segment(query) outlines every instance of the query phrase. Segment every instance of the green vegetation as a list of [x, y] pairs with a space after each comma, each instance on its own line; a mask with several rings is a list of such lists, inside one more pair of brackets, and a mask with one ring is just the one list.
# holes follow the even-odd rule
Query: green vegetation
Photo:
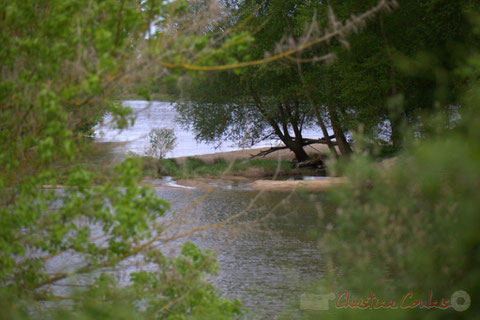
[[149, 137], [150, 147], [145, 151], [146, 155], [157, 159], [161, 159], [165, 158], [166, 154], [173, 150], [177, 144], [176, 139], [175, 133], [173, 129], [163, 128], [155, 128], [150, 131], [148, 137]]
[[[148, 96], [151, 101], [157, 101], [174, 102], [178, 99], [177, 95], [166, 94], [152, 93]], [[129, 93], [131, 94], [116, 94], [115, 96], [115, 100], [119, 101], [138, 100], [145, 100], [145, 96]]]
[[[334, 292], [336, 297], [346, 290], [351, 294], [350, 305], [356, 300], [364, 300], [367, 311], [352, 307], [336, 309], [336, 298], [330, 304], [330, 312], [307, 312], [306, 318], [349, 319], [476, 319], [480, 313], [479, 305], [475, 299], [480, 293], [480, 272], [477, 267], [480, 262], [480, 237], [477, 229], [480, 224], [480, 199], [478, 195], [480, 176], [479, 118], [476, 112], [480, 87], [475, 88], [477, 98], [466, 116], [455, 132], [447, 131], [418, 143], [406, 145], [406, 150], [398, 154], [397, 160], [391, 168], [379, 171], [369, 155], [357, 155], [344, 169], [352, 183], [342, 189], [329, 194], [329, 201], [337, 205], [335, 217], [325, 217], [316, 232], [322, 241], [322, 248], [328, 253], [326, 265], [330, 266], [328, 274], [318, 287], [310, 288], [311, 292]], [[452, 298], [453, 293], [459, 290], [467, 292], [472, 301], [466, 311], [460, 312], [451, 307], [445, 310], [437, 309], [402, 308], [402, 299], [411, 291], [413, 293], [404, 300], [403, 306], [411, 305], [414, 300], [428, 301], [430, 290], [433, 297], [431, 301]], [[380, 300], [395, 301], [396, 308], [375, 308], [375, 304], [379, 305]], [[368, 298], [373, 294], [377, 299], [370, 307]], [[345, 305], [347, 299], [340, 299], [339, 306]], [[458, 300], [460, 308], [466, 300]]]
[[[335, 135], [336, 141], [342, 154], [347, 155], [351, 153], [351, 149], [347, 143], [343, 127], [349, 129], [342, 123], [336, 110], [337, 104], [329, 94], [327, 98], [328, 83], [323, 82], [324, 67], [322, 63], [312, 65], [312, 62], [329, 60], [332, 56], [328, 49], [329, 43], [345, 43], [343, 38], [361, 26], [368, 19], [373, 19], [394, 7], [396, 1], [382, 1], [361, 17], [351, 20], [345, 17], [338, 21], [334, 16], [324, 14], [328, 7], [327, 2], [319, 2], [288, 0], [240, 0], [228, 2], [233, 3], [232, 19], [217, 28], [243, 28], [256, 36], [246, 54], [256, 60], [290, 50], [296, 53], [269, 64], [260, 64], [239, 70], [211, 73], [183, 88], [184, 99], [176, 107], [181, 116], [182, 123], [195, 132], [198, 140], [209, 142], [215, 141], [230, 140], [238, 141], [240, 145], [248, 146], [273, 136], [281, 140], [285, 146], [294, 153], [298, 161], [304, 161], [309, 158], [303, 147], [314, 141], [304, 138], [304, 129], [311, 127], [320, 127], [324, 137], [320, 140], [310, 136], [317, 142], [328, 143], [332, 154], [337, 154], [327, 129], [327, 124], [331, 122]], [[362, 7], [363, 12], [372, 7], [375, 3], [370, 2]], [[315, 12], [318, 8], [323, 13], [318, 16], [319, 21], [315, 21]], [[305, 47], [301, 51], [295, 52], [297, 47]], [[308, 63], [302, 64], [304, 57]]]
[[[214, 254], [186, 241], [173, 256], [161, 250], [172, 240], [163, 236], [169, 224], [162, 223], [170, 204], [156, 196], [155, 189], [139, 186], [144, 175], [182, 177], [242, 175], [251, 170], [267, 175], [295, 173], [289, 163], [272, 160], [226, 161], [219, 159], [210, 164], [191, 157], [180, 166], [174, 160], [132, 157], [105, 170], [83, 161], [92, 151], [92, 128], [109, 112], [116, 128], [126, 128], [134, 122], [132, 110], [117, 101], [123, 94], [149, 98], [179, 84], [184, 97], [177, 107], [184, 125], [193, 129], [198, 139], [209, 142], [236, 139], [243, 147], [277, 135], [301, 162], [308, 159], [303, 147], [315, 141], [304, 138], [302, 129], [318, 126], [324, 135], [319, 141], [330, 146], [332, 167], [348, 177], [351, 183], [327, 196], [337, 210], [308, 232], [320, 236], [327, 272], [321, 286], [305, 289], [317, 292], [348, 290], [355, 298], [372, 295], [398, 301], [410, 290], [416, 299], [426, 299], [430, 290], [437, 299], [451, 297], [456, 290], [464, 290], [473, 298], [467, 311], [409, 309], [360, 311], [355, 309], [335, 309], [323, 313], [305, 312], [305, 318], [384, 318], [477, 319], [480, 314], [480, 240], [478, 230], [480, 215], [480, 123], [478, 109], [480, 102], [480, 3], [476, 0], [373, 0], [311, 1], [289, 0], [158, 1], [152, 0], [0, 0], [0, 253], [0, 304], [4, 318], [241, 319], [243, 311], [240, 301], [223, 298], [205, 279], [219, 272]], [[174, 143], [174, 136], [166, 134], [154, 141], [156, 158], [161, 158]], [[396, 159], [390, 168], [380, 168], [374, 161], [394, 154]], [[386, 130], [386, 142], [378, 133]], [[338, 162], [336, 144], [342, 157]]]
[[[183, 88], [184, 99], [177, 106], [184, 124], [195, 132], [200, 141], [236, 140], [245, 146], [276, 135], [302, 162], [308, 158], [302, 147], [312, 142], [304, 137], [304, 128], [316, 127], [323, 133], [320, 142], [328, 144], [332, 154], [336, 155], [335, 142], [341, 155], [350, 155], [349, 134], [360, 130], [373, 141], [391, 142], [396, 149], [400, 149], [411, 130], [423, 135], [429, 135], [429, 119], [432, 112], [440, 112], [454, 116], [459, 92], [463, 81], [456, 71], [460, 63], [478, 47], [478, 37], [471, 29], [470, 13], [480, 9], [476, 0], [448, 1], [439, 0], [359, 1], [236, 0], [230, 1], [235, 9], [227, 27], [244, 28], [256, 37], [247, 51], [251, 57], [260, 58], [302, 45], [306, 49], [267, 65], [252, 66], [240, 70], [211, 73]], [[326, 37], [335, 30], [341, 34], [327, 41], [315, 41], [319, 35]], [[365, 23], [361, 19], [367, 12], [370, 19]], [[355, 15], [350, 24], [344, 22]]]
[[[201, 26], [201, 19], [193, 30], [188, 1], [82, 0], [2, 0], [0, 4], [0, 187], [0, 298], [3, 318], [67, 318], [144, 319], [235, 318], [242, 314], [241, 302], [221, 298], [214, 287], [205, 282], [205, 277], [214, 275], [218, 269], [213, 252], [200, 250], [193, 243], [185, 243], [176, 255], [164, 255], [161, 246], [169, 241], [162, 239], [162, 219], [170, 204], [156, 196], [152, 188], [138, 186], [142, 177], [140, 160], [131, 158], [115, 165], [107, 177], [97, 180], [95, 168], [80, 162], [93, 148], [91, 141], [92, 129], [108, 111], [113, 117], [112, 125], [123, 129], [135, 122], [131, 110], [114, 99], [123, 92], [132, 92], [149, 99], [148, 83], [162, 72], [165, 79], [175, 79], [180, 75], [166, 72], [164, 65], [190, 61], [194, 55], [208, 54], [211, 62], [219, 61], [209, 48], [210, 35], [196, 33]], [[230, 46], [228, 50], [214, 50], [223, 57], [237, 46]], [[132, 271], [128, 267], [132, 262], [140, 267]], [[54, 189], [60, 183], [65, 187], [61, 190]]]
[[[449, 121], [448, 116], [440, 111], [429, 115], [430, 130], [428, 136], [421, 139], [412, 139], [404, 141], [404, 149], [397, 153], [395, 162], [391, 167], [379, 169], [371, 153], [358, 153], [347, 163], [337, 163], [339, 168], [352, 183], [328, 194], [329, 202], [336, 205], [336, 214], [324, 218], [315, 231], [326, 254], [327, 275], [320, 284], [309, 289], [313, 293], [335, 292], [335, 298], [330, 303], [330, 311], [307, 311], [304, 318], [352, 319], [477, 319], [480, 314], [480, 306], [476, 298], [480, 295], [480, 237], [477, 229], [480, 224], [480, 142], [480, 119], [478, 113], [480, 102], [480, 85], [479, 81], [480, 51], [476, 51], [471, 56], [456, 61], [458, 68], [453, 71], [463, 84], [457, 88], [455, 99], [461, 103], [460, 118], [452, 129], [445, 125]], [[473, 29], [476, 34], [480, 35], [480, 19], [476, 15]], [[348, 305], [345, 296], [337, 301], [342, 292], [350, 293]], [[455, 296], [460, 291], [467, 292], [459, 300]], [[396, 304], [393, 308], [384, 306], [391, 301]]]
[[162, 159], [158, 160], [150, 158], [143, 158], [143, 169], [146, 176], [160, 177], [165, 176], [171, 176], [175, 179], [202, 177], [208, 177], [212, 178], [227, 175], [231, 175], [257, 177], [272, 177], [276, 175], [288, 175], [294, 172], [299, 172], [293, 169], [291, 163], [287, 161], [279, 161], [271, 159], [263, 159], [237, 160], [230, 162], [220, 158], [216, 159], [211, 163], [206, 162], [198, 158], [188, 157], [182, 164], [178, 164], [175, 159]]

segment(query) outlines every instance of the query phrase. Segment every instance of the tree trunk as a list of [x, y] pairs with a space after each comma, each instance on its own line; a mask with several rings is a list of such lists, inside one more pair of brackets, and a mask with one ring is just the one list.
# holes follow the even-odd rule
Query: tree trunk
[[314, 112], [317, 118], [317, 121], [319, 125], [320, 126], [325, 139], [327, 145], [330, 150], [335, 157], [338, 157], [338, 155], [336, 151], [335, 146], [330, 139], [330, 137], [327, 130], [317, 106], [315, 105], [313, 105]]
[[298, 162], [302, 162], [307, 160], [310, 158], [304, 149], [302, 142], [303, 141], [292, 141], [285, 145], [295, 154], [295, 158], [296, 158]]
[[347, 156], [351, 154], [352, 150], [350, 146], [345, 137], [344, 132], [340, 124], [336, 108], [329, 104], [328, 107], [328, 111], [329, 113], [332, 126], [335, 136], [340, 152], [342, 155]]
[[398, 115], [389, 115], [389, 119], [391, 126], [391, 138], [394, 148], [397, 150], [401, 149], [403, 145], [403, 133], [402, 135], [403, 128], [402, 130], [406, 116], [403, 112]]
[[296, 133], [297, 137], [293, 139], [288, 132], [287, 119], [281, 104], [279, 106], [279, 111], [281, 112], [282, 120], [282, 125], [285, 132], [282, 132], [278, 124], [266, 111], [262, 103], [260, 98], [253, 88], [249, 87], [251, 94], [256, 106], [264, 117], [274, 130], [274, 131], [287, 148], [291, 150], [295, 155], [296, 159], [300, 162], [308, 160], [309, 158], [303, 147], [303, 139], [297, 127]]
[[[403, 131], [402, 133], [404, 122], [408, 119], [404, 111], [399, 108], [403, 109], [403, 105], [397, 107], [396, 110], [391, 110], [388, 115], [390, 122], [392, 131], [391, 138], [394, 148], [398, 150], [398, 149], [402, 148], [403, 142]], [[381, 31], [385, 44], [390, 62], [390, 74], [391, 92], [390, 97], [393, 97], [397, 95], [397, 84], [396, 75], [393, 56], [389, 40], [386, 33], [384, 24], [383, 15], [380, 15], [380, 23]]]

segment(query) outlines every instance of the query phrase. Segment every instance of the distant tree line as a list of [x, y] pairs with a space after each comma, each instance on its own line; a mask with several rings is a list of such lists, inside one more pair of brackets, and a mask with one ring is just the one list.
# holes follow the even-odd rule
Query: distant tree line
[[[305, 49], [271, 63], [252, 66], [242, 69], [205, 74], [200, 78], [181, 87], [182, 99], [176, 106], [183, 124], [192, 128], [199, 140], [210, 142], [228, 139], [250, 145], [270, 137], [276, 137], [295, 154], [298, 161], [305, 161], [308, 157], [303, 147], [313, 142], [303, 136], [306, 127], [318, 126], [323, 135], [314, 141], [326, 143], [333, 154], [349, 155], [352, 151], [347, 134], [358, 130], [360, 124], [364, 133], [374, 141], [381, 137], [395, 149], [401, 148], [407, 132], [414, 130], [421, 135], [428, 134], [428, 125], [422, 115], [435, 110], [449, 113], [457, 111], [452, 106], [460, 106], [458, 87], [461, 81], [455, 73], [456, 62], [468, 55], [479, 42], [472, 30], [469, 14], [478, 8], [478, 2], [471, 0], [453, 1], [431, 0], [399, 0], [391, 6], [391, 10], [382, 10], [370, 19], [361, 21], [362, 15], [376, 5], [378, 1], [310, 1], [288, 0], [224, 0], [232, 18], [223, 22], [215, 27], [221, 29], [246, 30], [255, 37], [245, 56], [258, 59], [305, 44]], [[357, 32], [341, 32], [338, 37], [311, 45], [311, 41], [320, 35], [322, 30], [336, 30], [350, 17]]]

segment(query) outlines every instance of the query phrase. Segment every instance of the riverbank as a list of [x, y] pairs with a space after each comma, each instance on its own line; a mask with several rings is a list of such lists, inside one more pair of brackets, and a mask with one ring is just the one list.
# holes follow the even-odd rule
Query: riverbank
[[[227, 161], [244, 160], [250, 159], [254, 155], [266, 150], [271, 149], [268, 147], [263, 147], [259, 148], [254, 148], [238, 150], [234, 151], [222, 152], [184, 157], [179, 157], [173, 158], [180, 164], [184, 163], [186, 159], [191, 158], [196, 158], [208, 163], [212, 163], [217, 159], [223, 159]], [[283, 149], [269, 154], [263, 157], [258, 157], [258, 159], [267, 159], [280, 160], [291, 161], [295, 158], [294, 153], [287, 149]], [[325, 154], [329, 152], [328, 147], [323, 144], [312, 144], [304, 148], [305, 150], [310, 156], [318, 154]]]
[[148, 157], [142, 157], [145, 175], [155, 178], [170, 176], [176, 180], [183, 179], [202, 178], [217, 179], [225, 176], [236, 177], [241, 177], [251, 179], [260, 179], [264, 178], [271, 179], [275, 178], [280, 180], [293, 177], [310, 176], [326, 176], [326, 171], [323, 161], [326, 157], [325, 153], [327, 150], [325, 146], [320, 144], [309, 146], [306, 150], [312, 159], [317, 159], [309, 166], [299, 167], [294, 160], [294, 154], [287, 149], [274, 152], [262, 157], [251, 157], [269, 149], [268, 147], [247, 149], [234, 151], [213, 153], [193, 156], [164, 159], [156, 159]]
[[266, 191], [289, 192], [302, 190], [310, 192], [321, 192], [329, 190], [336, 187], [341, 186], [349, 182], [347, 179], [342, 177], [324, 177], [324, 178], [301, 180], [289, 180], [285, 181], [273, 180], [257, 180], [244, 186], [251, 188], [252, 190]]
[[[189, 188], [208, 189], [214, 187], [227, 188], [225, 189], [240, 187], [245, 189], [269, 191], [287, 191], [304, 190], [314, 192], [321, 192], [349, 182], [342, 178], [323, 176], [320, 168], [297, 168], [293, 162], [294, 154], [287, 150], [277, 151], [266, 156], [250, 159], [251, 156], [269, 149], [265, 147], [199, 155], [191, 157], [180, 157], [160, 160], [136, 155], [143, 160], [143, 178], [142, 185], [158, 188], [181, 189]], [[79, 159], [79, 165], [88, 166], [89, 170], [96, 171], [95, 183], [100, 184], [109, 180], [112, 167], [116, 161], [112, 154], [112, 150], [123, 143], [100, 143], [96, 142], [88, 153], [88, 157], [84, 159]], [[328, 149], [323, 145], [314, 145], [306, 148], [311, 157], [324, 157]], [[395, 163], [396, 156], [377, 161], [380, 169], [387, 169]], [[43, 189], [61, 189], [66, 188], [60, 180], [58, 185], [44, 185]], [[170, 179], [166, 184], [165, 178]]]
[[[313, 192], [325, 191], [345, 183], [345, 178], [325, 177], [325, 168], [316, 167], [297, 168], [294, 163], [294, 153], [287, 149], [278, 151], [251, 160], [252, 156], [270, 148], [264, 147], [201, 155], [190, 157], [179, 157], [163, 161], [177, 164], [181, 168], [191, 168], [200, 162], [204, 169], [197, 170], [198, 174], [176, 180], [177, 184], [185, 186], [206, 189], [216, 186], [236, 186], [241, 185], [246, 188], [255, 190], [289, 192], [295, 191], [300, 189]], [[305, 148], [307, 153], [313, 158], [324, 157], [328, 150], [327, 146], [320, 144], [315, 144]], [[309, 180], [302, 180], [308, 176]]]
[[[258, 153], [270, 149], [267, 147], [224, 152], [220, 152], [186, 157], [180, 157], [160, 160], [149, 157], [137, 156], [142, 159], [144, 180], [142, 184], [159, 188], [163, 187], [170, 188], [189, 188], [208, 189], [213, 186], [223, 188], [239, 187], [254, 190], [277, 191], [293, 191], [300, 189], [315, 192], [325, 191], [340, 184], [337, 178], [325, 177], [325, 168], [321, 166], [298, 168], [294, 160], [294, 154], [287, 149], [274, 152], [262, 157], [250, 158]], [[112, 158], [108, 156], [109, 152], [116, 144], [101, 143], [96, 145], [95, 151], [90, 154], [91, 159], [98, 166], [100, 162], [109, 163]], [[325, 158], [328, 149], [325, 145], [317, 144], [305, 148], [311, 158]], [[100, 184], [102, 176], [108, 177], [109, 168], [107, 164], [105, 170], [99, 170], [98, 180]], [[174, 184], [161, 182], [167, 178], [172, 180]]]
[[188, 157], [179, 161], [176, 159], [155, 159], [142, 156], [143, 172], [145, 176], [153, 178], [161, 178], [169, 176], [176, 180], [197, 178], [220, 179], [227, 177], [239, 179], [244, 178], [250, 179], [275, 178], [283, 179], [295, 176], [324, 176], [325, 171], [320, 168], [311, 167], [303, 168], [297, 168], [295, 164], [289, 161], [273, 159], [243, 159], [227, 160], [223, 158], [216, 157], [209, 162], [205, 161], [200, 157]]

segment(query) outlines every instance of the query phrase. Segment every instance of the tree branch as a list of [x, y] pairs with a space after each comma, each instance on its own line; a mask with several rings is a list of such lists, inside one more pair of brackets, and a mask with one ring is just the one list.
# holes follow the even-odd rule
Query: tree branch
[[[263, 157], [269, 154], [280, 150], [289, 149], [287, 146], [280, 146], [276, 147], [271, 147], [270, 149], [264, 150], [254, 155], [250, 155], [250, 159], [252, 159], [258, 157]], [[327, 144], [326, 138], [316, 139], [303, 138], [303, 141], [302, 146], [307, 146], [313, 144]], [[333, 145], [337, 145], [337, 142], [330, 141]], [[333, 135], [328, 137], [329, 139], [336, 138]]]

